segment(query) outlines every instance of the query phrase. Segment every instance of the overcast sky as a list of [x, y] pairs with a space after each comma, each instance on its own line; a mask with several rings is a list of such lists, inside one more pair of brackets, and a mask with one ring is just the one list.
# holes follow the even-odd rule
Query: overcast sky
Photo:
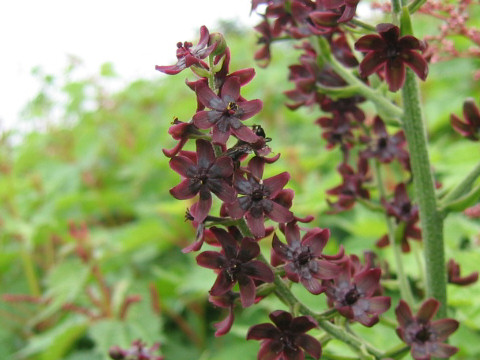
[[213, 29], [219, 19], [236, 19], [243, 23], [252, 25], [258, 22], [258, 18], [250, 15], [250, 0], [138, 0], [134, 1], [120, 0], [85, 0], [81, 1], [61, 0], [2, 0], [0, 7], [0, 129], [15, 127], [18, 123], [18, 112], [38, 91], [38, 83], [31, 74], [31, 69], [36, 66], [42, 67], [46, 73], [60, 74], [67, 62], [67, 55], [74, 55], [83, 60], [83, 70], [89, 74], [97, 73], [101, 63], [112, 62], [117, 72], [127, 81], [139, 78], [150, 78], [159, 74], [153, 70], [155, 64], [167, 65], [175, 63], [176, 42], [197, 38], [201, 24]]

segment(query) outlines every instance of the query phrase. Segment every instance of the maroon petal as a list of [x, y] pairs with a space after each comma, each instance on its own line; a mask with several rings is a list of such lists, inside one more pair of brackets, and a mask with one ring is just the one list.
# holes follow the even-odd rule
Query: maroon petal
[[360, 64], [360, 77], [366, 77], [378, 71], [384, 64], [387, 58], [380, 52], [373, 51], [368, 53], [365, 57]]
[[236, 102], [237, 100], [240, 96], [240, 82], [238, 78], [236, 77], [229, 77], [225, 82], [222, 87], [221, 90], [221, 98], [227, 101], [228, 102]]
[[451, 345], [440, 343], [436, 343], [435, 346], [430, 354], [434, 357], [445, 358], [449, 358], [458, 352], [458, 348]]
[[213, 130], [212, 141], [215, 144], [224, 145], [228, 141], [230, 134], [230, 130], [229, 126], [224, 130], [219, 128], [218, 124], [217, 126], [215, 126]]
[[247, 276], [239, 276], [238, 281], [239, 285], [241, 302], [243, 307], [245, 308], [250, 306], [254, 304], [255, 300], [256, 288], [253, 279]]
[[245, 213], [245, 212], [240, 205], [239, 201], [238, 200], [234, 202], [227, 205], [228, 214], [233, 218], [235, 219], [239, 219], [242, 218]]
[[377, 314], [381, 314], [385, 312], [390, 308], [391, 304], [391, 299], [390, 297], [382, 296], [376, 296], [378, 297], [374, 297], [367, 299], [363, 299], [368, 302], [368, 312]]
[[232, 159], [228, 156], [222, 156], [218, 158], [217, 158], [214, 163], [210, 168], [208, 174], [211, 177], [221, 178], [225, 178], [230, 177], [233, 173], [233, 164]]
[[218, 330], [215, 332], [215, 336], [218, 337], [222, 336], [228, 333], [230, 330], [233, 324], [234, 320], [234, 315], [233, 308], [231, 307], [227, 316], [225, 319], [219, 322], [214, 324], [214, 327]]
[[201, 168], [207, 169], [215, 160], [215, 154], [212, 146], [210, 142], [206, 140], [200, 139], [199, 138], [196, 142], [197, 160], [197, 165]]
[[403, 85], [405, 80], [405, 66], [400, 58], [396, 58], [395, 60], [387, 60], [385, 71], [385, 77], [386, 81], [389, 85], [389, 91], [395, 92], [399, 90]]
[[434, 316], [437, 312], [439, 307], [440, 307], [440, 303], [435, 299], [434, 298], [430, 298], [423, 302], [416, 316], [418, 320], [424, 323], [426, 323], [432, 320]]
[[229, 76], [238, 78], [240, 82], [240, 85], [245, 85], [251, 81], [254, 77], [255, 76], [255, 72], [254, 68], [248, 68], [244, 69], [238, 70], [230, 74]]
[[197, 264], [203, 267], [211, 269], [220, 269], [226, 265], [226, 261], [225, 257], [221, 254], [217, 252], [211, 251], [206, 251], [199, 254], [196, 258]]
[[268, 202], [272, 204], [272, 209], [267, 213], [265, 214], [271, 219], [279, 223], [287, 223], [293, 220], [293, 213], [286, 208], [278, 204], [277, 203], [266, 199], [264, 202]]
[[193, 117], [193, 121], [196, 126], [201, 129], [207, 129], [213, 126], [213, 125], [215, 121], [211, 121], [212, 115], [215, 114], [211, 111], [209, 111], [204, 110], [196, 113]]
[[339, 266], [335, 264], [325, 260], [317, 260], [318, 268], [316, 272], [312, 272], [312, 274], [315, 278], [325, 280], [332, 279], [336, 278], [340, 270]]
[[224, 111], [226, 106], [224, 102], [204, 83], [200, 83], [195, 89], [197, 94], [198, 100], [206, 107], [220, 111]]
[[354, 46], [356, 50], [361, 51], [381, 51], [385, 49], [386, 45], [384, 40], [379, 36], [375, 34], [371, 34], [362, 37], [356, 42]]
[[242, 265], [242, 271], [250, 277], [256, 280], [260, 280], [264, 282], [274, 282], [274, 275], [272, 271], [268, 265], [258, 260], [254, 260]]
[[373, 269], [370, 269], [357, 274], [354, 277], [354, 281], [359, 291], [360, 291], [367, 296], [371, 296], [371, 295], [375, 290], [379, 282], [381, 271], [378, 267]]
[[195, 219], [198, 223], [202, 223], [204, 221], [208, 214], [211, 208], [212, 204], [212, 198], [209, 192], [207, 191], [208, 192], [204, 192], [204, 194], [208, 194], [208, 196], [200, 196], [200, 199], [198, 203]]
[[388, 43], [393, 44], [397, 43], [400, 32], [400, 31], [399, 27], [394, 25], [390, 23], [381, 23], [376, 26], [377, 31], [384, 40]]
[[270, 339], [274, 339], [279, 335], [279, 331], [278, 330], [273, 324], [269, 323], [265, 323], [261, 324], [255, 325], [251, 327], [250, 328], [247, 333], [247, 340], [253, 339], [256, 340]]
[[170, 194], [176, 198], [177, 199], [182, 200], [189, 199], [193, 197], [198, 193], [199, 189], [198, 187], [192, 186], [192, 183], [190, 179], [184, 179], [180, 184], [171, 189], [170, 190]]
[[236, 193], [233, 187], [226, 181], [222, 179], [212, 179], [208, 181], [208, 188], [219, 198], [223, 201], [228, 204], [234, 202], [236, 199]]
[[225, 256], [229, 259], [236, 258], [238, 251], [238, 245], [235, 239], [226, 231], [217, 227], [213, 227], [210, 229], [217, 239], [225, 253]]
[[271, 312], [269, 316], [272, 321], [279, 329], [284, 330], [285, 328], [285, 330], [289, 329], [290, 325], [292, 321], [292, 315], [289, 313], [285, 311], [281, 310], [276, 310], [278, 311]]
[[312, 317], [308, 316], [300, 316], [293, 319], [291, 324], [291, 328], [292, 332], [300, 333], [304, 333], [314, 328], [317, 328], [318, 326], [317, 322]]
[[425, 80], [428, 74], [428, 64], [422, 55], [415, 51], [406, 51], [401, 54], [403, 60], [417, 75], [420, 79]]
[[183, 62], [183, 66], [181, 66], [178, 64], [173, 65], [169, 66], [160, 66], [156, 65], [155, 68], [155, 70], [162, 72], [169, 75], [175, 75], [179, 73], [186, 68], [185, 64]]
[[449, 335], [456, 331], [459, 325], [459, 321], [452, 319], [443, 319], [431, 322], [431, 329], [434, 331], [438, 338], [436, 339], [439, 341], [443, 341], [448, 338]]
[[283, 359], [290, 360], [304, 360], [304, 352], [299, 348], [295, 348], [285, 347], [283, 351], [284, 356], [279, 358], [279, 360], [285, 358]]
[[237, 257], [240, 261], [244, 263], [249, 261], [255, 258], [259, 255], [260, 251], [260, 248], [257, 242], [251, 240], [248, 238], [244, 238], [241, 242], [240, 249]]
[[355, 15], [356, 11], [356, 7], [346, 6], [344, 11], [341, 17], [337, 20], [339, 24], [340, 23], [347, 22], [351, 20]]
[[469, 98], [464, 102], [463, 107], [463, 114], [468, 123], [472, 124], [475, 128], [480, 128], [480, 110], [476, 105], [474, 101], [474, 100]]
[[285, 261], [289, 260], [288, 253], [288, 246], [281, 242], [278, 238], [276, 234], [274, 234], [272, 241], [272, 247], [275, 253], [280, 259]]
[[265, 236], [265, 232], [264, 219], [263, 213], [261, 216], [257, 217], [252, 216], [250, 212], [248, 212], [245, 216], [248, 225], [252, 233], [256, 238], [260, 238]]
[[410, 35], [408, 35], [401, 37], [398, 41], [398, 46], [403, 50], [421, 50], [423, 47], [422, 43], [416, 38], [415, 37]]
[[276, 196], [283, 188], [288, 182], [290, 178], [290, 174], [288, 172], [284, 172], [282, 173], [264, 180], [263, 182], [264, 186], [270, 193], [270, 198], [272, 198]]
[[301, 334], [297, 336], [295, 341], [296, 345], [302, 348], [315, 359], [320, 359], [322, 351], [321, 344], [318, 340], [311, 336], [306, 334]]
[[254, 143], [259, 140], [259, 137], [248, 127], [243, 125], [237, 128], [232, 128], [232, 131], [236, 137], [248, 143]]
[[309, 278], [301, 277], [300, 276], [300, 281], [305, 288], [311, 293], [315, 295], [322, 293], [324, 289], [323, 288], [320, 283], [316, 278], [310, 276]]
[[200, 29], [200, 38], [198, 43], [197, 43], [196, 47], [201, 48], [202, 48], [209, 44], [208, 43], [209, 37], [209, 33], [208, 28], [204, 25], [202, 25]]
[[190, 173], [191, 175], [192, 170], [196, 169], [196, 167], [194, 163], [189, 158], [182, 156], [176, 156], [172, 158], [171, 158], [169, 162], [170, 167], [179, 174], [184, 177], [189, 177]]
[[308, 233], [302, 242], [303, 245], [308, 246], [313, 256], [321, 256], [324, 248], [327, 243], [330, 236], [330, 229], [317, 229], [321, 231], [316, 231], [310, 235]]
[[261, 179], [263, 176], [265, 161], [261, 157], [255, 156], [250, 160], [248, 164], [248, 168], [253, 176], [258, 177], [256, 178]]
[[227, 275], [225, 271], [221, 271], [217, 277], [216, 281], [215, 282], [210, 291], [210, 294], [214, 296], [219, 296], [224, 294], [231, 290], [235, 284], [235, 283], [236, 282], [231, 280], [230, 276]]
[[412, 313], [408, 305], [404, 300], [400, 300], [399, 304], [395, 310], [397, 320], [400, 326], [400, 327], [404, 328], [414, 321]]
[[263, 105], [262, 101], [257, 99], [258, 100], [253, 100], [240, 103], [238, 105], [242, 111], [238, 118], [242, 120], [245, 120], [257, 114], [261, 110]]

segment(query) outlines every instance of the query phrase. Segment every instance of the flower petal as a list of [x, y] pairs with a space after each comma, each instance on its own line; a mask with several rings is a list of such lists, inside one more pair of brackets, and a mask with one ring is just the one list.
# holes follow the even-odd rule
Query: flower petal
[[432, 356], [442, 358], [449, 358], [458, 352], [458, 348], [451, 345], [440, 343], [435, 343], [435, 346], [431, 353]]
[[232, 259], [237, 257], [238, 251], [238, 245], [236, 241], [232, 236], [232, 235], [225, 230], [217, 227], [212, 227], [210, 229], [217, 239], [221, 245], [227, 259]]
[[222, 99], [217, 96], [205, 83], [201, 83], [196, 86], [195, 90], [199, 101], [205, 106], [212, 109], [219, 111], [225, 111], [226, 105]]
[[225, 82], [222, 87], [221, 90], [221, 97], [224, 101], [229, 102], [236, 102], [240, 96], [240, 82], [238, 78], [236, 77], [229, 77]]
[[422, 55], [415, 51], [407, 51], [400, 53], [403, 60], [417, 75], [420, 79], [425, 80], [428, 74], [428, 64]]
[[252, 278], [256, 280], [260, 280], [264, 282], [274, 282], [274, 275], [272, 271], [268, 265], [260, 261], [256, 260], [252, 260], [242, 266], [242, 271], [247, 275]]
[[248, 143], [253, 143], [258, 142], [259, 138], [249, 127], [242, 125], [240, 127], [236, 128], [232, 127], [232, 131], [235, 136], [241, 140], [242, 140]]
[[367, 297], [372, 295], [379, 283], [381, 272], [380, 268], [373, 268], [375, 269], [370, 269], [363, 271], [359, 273], [354, 276], [354, 281], [356, 285], [358, 290]]
[[443, 341], [447, 339], [449, 335], [456, 331], [459, 325], [459, 321], [452, 319], [442, 319], [435, 321], [431, 322], [431, 328], [436, 334], [438, 338], [438, 341]]
[[210, 168], [208, 172], [209, 177], [220, 178], [225, 178], [230, 177], [233, 173], [233, 164], [232, 159], [228, 156], [221, 156], [215, 160], [213, 164]]
[[282, 173], [264, 180], [263, 182], [264, 186], [270, 193], [270, 198], [272, 198], [276, 196], [283, 188], [286, 185], [290, 179], [290, 175], [287, 171]]
[[389, 91], [395, 92], [399, 90], [403, 85], [405, 81], [405, 67], [403, 62], [399, 57], [393, 60], [387, 60], [385, 70], [385, 79], [389, 86]]
[[355, 43], [354, 48], [359, 51], [383, 51], [386, 47], [385, 41], [378, 35], [374, 34], [369, 34], [371, 35], [366, 35], [362, 37]]
[[275, 253], [280, 259], [285, 261], [289, 260], [288, 253], [288, 246], [280, 241], [276, 234], [274, 234], [272, 241], [272, 247]]
[[280, 332], [278, 330], [273, 324], [269, 323], [263, 323], [261, 324], [255, 325], [251, 327], [250, 328], [247, 333], [247, 340], [253, 339], [256, 340], [271, 339], [275, 339], [280, 336]]
[[274, 202], [267, 199], [263, 201], [265, 202], [269, 202], [272, 206], [271, 210], [265, 214], [270, 218], [270, 219], [279, 223], [287, 223], [293, 220], [293, 213], [286, 208], [282, 206], [275, 202]]
[[224, 266], [226, 265], [226, 258], [221, 254], [217, 252], [211, 251], [205, 251], [201, 253], [196, 257], [197, 264], [203, 267], [211, 269], [220, 269]]
[[245, 120], [255, 115], [259, 112], [261, 111], [263, 104], [261, 100], [257, 99], [255, 100], [248, 101], [242, 102], [237, 104], [239, 107], [241, 111], [240, 111], [238, 116], [237, 117], [242, 120]]
[[226, 181], [222, 179], [210, 179], [208, 182], [208, 188], [219, 198], [223, 201], [228, 204], [234, 202], [236, 199], [236, 193], [233, 187]]
[[212, 199], [211, 194], [207, 191], [203, 193], [209, 195], [207, 196], [200, 196], [200, 197], [197, 208], [195, 219], [196, 222], [201, 223], [204, 221], [208, 214], [211, 208], [212, 204]]
[[315, 295], [317, 295], [323, 292], [324, 288], [323, 288], [318, 280], [310, 275], [310, 277], [306, 278], [302, 276], [300, 276], [300, 281], [305, 288], [311, 293]]
[[227, 275], [226, 271], [222, 271], [218, 274], [217, 278], [210, 291], [210, 294], [214, 296], [218, 296], [222, 295], [226, 293], [232, 289], [236, 282], [231, 277]]
[[309, 231], [304, 237], [302, 241], [302, 245], [309, 247], [311, 253], [315, 256], [320, 257], [324, 248], [327, 243], [330, 236], [330, 229], [318, 229], [318, 228], [313, 231]]
[[239, 276], [238, 279], [240, 294], [241, 303], [244, 308], [248, 307], [254, 304], [255, 300], [256, 288], [253, 279], [247, 276]]
[[296, 345], [302, 348], [315, 359], [320, 359], [322, 352], [321, 344], [318, 340], [311, 336], [306, 334], [301, 334], [296, 337], [295, 341]]
[[234, 320], [234, 313], [232, 307], [231, 307], [228, 314], [226, 318], [219, 322], [214, 324], [214, 326], [217, 330], [216, 329], [215, 336], [218, 337], [223, 336], [229, 332], [233, 324]]
[[269, 316], [272, 322], [281, 330], [289, 330], [291, 322], [292, 322], [292, 315], [288, 312], [281, 310], [276, 310], [278, 311], [273, 311]]
[[257, 242], [251, 240], [251, 239], [247, 238], [243, 238], [240, 245], [240, 248], [237, 259], [244, 263], [245, 263], [253, 259], [258, 256], [260, 252], [260, 248]]
[[182, 156], [176, 156], [172, 158], [171, 158], [169, 162], [170, 167], [179, 174], [184, 177], [191, 177], [193, 173], [197, 170], [195, 165], [193, 161], [192, 162], [189, 158]]
[[256, 217], [252, 216], [251, 212], [249, 211], [248, 211], [245, 216], [248, 225], [252, 233], [256, 238], [260, 238], [265, 236], [264, 216], [262, 213], [260, 216]]
[[440, 305], [439, 301], [433, 298], [430, 298], [423, 302], [416, 316], [419, 321], [423, 323], [426, 323], [432, 320], [434, 316], [437, 312], [440, 306]]
[[176, 198], [177, 199], [182, 200], [189, 199], [195, 196], [198, 192], [199, 191], [199, 187], [194, 185], [199, 185], [196, 183], [192, 183], [191, 179], [184, 179], [182, 182], [170, 190], [170, 194]]
[[212, 146], [210, 142], [206, 140], [200, 139], [199, 138], [196, 142], [197, 161], [197, 165], [201, 168], [206, 169], [215, 161], [215, 154]]
[[386, 61], [386, 57], [380, 52], [372, 51], [367, 54], [364, 58], [360, 64], [360, 77], [367, 77], [372, 74], [376, 72], [383, 66]]
[[404, 328], [414, 321], [414, 319], [411, 311], [409, 306], [408, 305], [404, 300], [400, 300], [399, 305], [396, 307], [395, 312], [397, 320], [401, 328]]

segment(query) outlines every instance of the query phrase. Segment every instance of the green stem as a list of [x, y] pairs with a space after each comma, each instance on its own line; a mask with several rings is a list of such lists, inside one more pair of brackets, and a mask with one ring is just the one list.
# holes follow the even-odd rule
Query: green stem
[[369, 24], [354, 18], [355, 19], [350, 20], [350, 23], [367, 30], [372, 31], [376, 31], [376, 30], [375, 26]]
[[446, 196], [442, 199], [442, 203], [447, 203], [451, 201], [456, 200], [461, 196], [468, 192], [471, 188], [474, 183], [480, 176], [480, 162], [472, 170], [458, 185], [445, 195]]
[[401, 1], [399, 0], [391, 0], [392, 8], [392, 14], [394, 18], [394, 21], [398, 21], [397, 14], [399, 14], [401, 11], [401, 6], [402, 8]]
[[208, 84], [210, 88], [211, 88], [213, 92], [216, 92], [215, 80], [214, 65], [214, 57], [215, 56], [211, 55], [209, 57], [209, 67], [210, 69], [208, 79]]
[[442, 304], [436, 317], [441, 318], [446, 317], [446, 276], [443, 237], [443, 219], [437, 208], [434, 183], [428, 154], [426, 134], [421, 111], [419, 89], [415, 75], [411, 70], [407, 69], [405, 84], [402, 91], [404, 108], [405, 113], [403, 118], [404, 128], [409, 150], [415, 191], [419, 207], [420, 219], [425, 247], [424, 254], [426, 266], [427, 288], [427, 297], [434, 297]]
[[30, 253], [27, 249], [21, 249], [21, 256], [23, 267], [31, 295], [38, 297], [41, 295], [41, 292], [34, 265], [32, 257]]
[[330, 56], [328, 60], [334, 71], [342, 77], [348, 84], [356, 86], [358, 89], [358, 93], [374, 103], [376, 105], [378, 112], [386, 119], [384, 119], [389, 125], [398, 126], [402, 125], [399, 120], [403, 114], [402, 109], [395, 105], [381, 94], [377, 91], [366, 85], [349, 71], [332, 56]]
[[[395, 234], [395, 226], [392, 218], [385, 213], [386, 220], [388, 231], [388, 237], [393, 250], [397, 272], [398, 277], [400, 286], [400, 290], [402, 298], [411, 306], [414, 304], [414, 300], [408, 281], [407, 277], [404, 271], [402, 259], [401, 254], [400, 244], [396, 241]], [[374, 162], [374, 167], [377, 185], [379, 192], [381, 198], [387, 199], [379, 162], [376, 159]]]
[[413, 0], [408, 6], [409, 13], [412, 14], [418, 10], [427, 0]]

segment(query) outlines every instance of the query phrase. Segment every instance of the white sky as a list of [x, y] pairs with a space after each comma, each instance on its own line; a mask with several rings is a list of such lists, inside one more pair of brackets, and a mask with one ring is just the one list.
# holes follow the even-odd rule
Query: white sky
[[83, 67], [87, 74], [97, 74], [101, 63], [112, 62], [117, 73], [127, 81], [139, 78], [149, 78], [158, 77], [160, 73], [153, 70], [155, 65], [167, 65], [175, 63], [176, 42], [181, 41], [198, 39], [200, 26], [205, 25], [213, 31], [218, 19], [237, 19], [241, 22], [251, 25], [258, 23], [258, 17], [250, 16], [250, 0], [138, 0], [134, 1], [120, 0], [85, 0], [81, 1], [63, 0], [0, 0], [0, 130], [18, 126], [19, 112], [29, 99], [33, 98], [38, 89], [38, 82], [31, 74], [31, 69], [38, 65], [47, 73], [60, 74], [67, 63], [67, 55], [74, 55], [83, 60]]

